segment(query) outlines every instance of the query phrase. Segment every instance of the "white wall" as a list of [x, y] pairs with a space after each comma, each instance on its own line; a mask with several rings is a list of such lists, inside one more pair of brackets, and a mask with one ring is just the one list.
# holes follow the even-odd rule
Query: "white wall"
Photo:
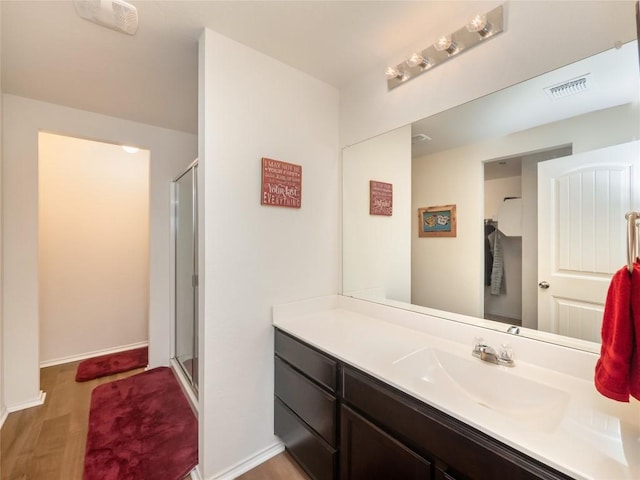
[[[506, 136], [414, 159], [413, 164], [413, 210], [426, 206], [452, 203], [457, 204], [458, 230], [456, 238], [412, 238], [412, 276], [413, 302], [448, 311], [481, 317], [484, 311], [482, 290], [484, 266], [483, 237], [483, 161], [545, 150], [555, 146], [573, 145], [573, 152], [577, 153], [633, 140], [640, 134], [640, 118], [638, 104], [610, 108]], [[602, 125], [614, 125], [616, 128], [602, 128]], [[523, 244], [523, 253], [529, 249]]]
[[[530, 78], [611, 48], [618, 39], [624, 43], [636, 39], [634, 1], [552, 1], [546, 2], [522, 0], [508, 2], [498, 1], [485, 4], [487, 11], [500, 4], [505, 4], [505, 31], [489, 41], [422, 75], [391, 91], [387, 90], [384, 72], [388, 65], [400, 63], [410, 52], [421, 49], [437, 40], [442, 33], [457, 30], [474, 12], [469, 10], [469, 15], [449, 19], [449, 23], [442, 24], [441, 32], [425, 32], [424, 41], [415, 45], [408, 45], [393, 58], [383, 59], [383, 63], [357, 77], [341, 90], [340, 115], [341, 145], [351, 145]], [[474, 9], [473, 2], [469, 2], [469, 8]]]
[[146, 343], [148, 339], [149, 245], [149, 152], [145, 150], [127, 154], [120, 146], [41, 132], [39, 136], [39, 303], [40, 325], [40, 363], [63, 363], [67, 360], [124, 346]]
[[[350, 294], [376, 288], [385, 298], [411, 303], [411, 258], [410, 254], [411, 236], [411, 126], [406, 126], [345, 149], [343, 155], [343, 292]], [[393, 184], [393, 216], [369, 215], [370, 179]]]
[[498, 213], [500, 206], [503, 202], [505, 197], [521, 197], [521, 176], [516, 176], [485, 180], [484, 184], [484, 219], [490, 218], [496, 220], [498, 219]]
[[[0, 220], [0, 428], [1, 428], [7, 414], [4, 390], [4, 378], [5, 374], [4, 370], [3, 353], [3, 340], [4, 336], [3, 329], [3, 310], [2, 289], [3, 282], [1, 273], [2, 271], [2, 223]], [[0, 212], [2, 208], [2, 135], [0, 135]], [[2, 110], [2, 94], [1, 81], [0, 84], [0, 133], [2, 130], [3, 117]], [[0, 6], [0, 26], [1, 24], [1, 13], [2, 9]], [[2, 474], [0, 465], [0, 475]], [[1, 41], [0, 43], [0, 52], [1, 50]], [[0, 79], [1, 77], [1, 70], [0, 72]]]
[[[338, 292], [339, 281], [339, 198], [338, 91], [334, 88], [210, 30], [204, 30], [200, 45], [200, 178], [203, 182], [201, 211], [200, 273], [205, 275], [201, 284], [200, 359], [200, 469], [204, 478], [234, 478], [228, 471], [279, 443], [273, 432], [273, 337], [271, 305]], [[302, 207], [297, 209], [260, 206], [262, 156], [302, 165]]]
[[5, 396], [8, 408], [17, 409], [40, 400], [39, 386], [38, 317], [38, 131], [44, 131], [119, 144], [135, 145], [150, 150], [149, 198], [150, 224], [149, 319], [150, 365], [156, 366], [168, 363], [171, 313], [170, 294], [170, 181], [197, 156], [196, 136], [10, 95], [3, 95], [3, 160], [2, 185], [4, 302], [3, 306], [4, 336]]

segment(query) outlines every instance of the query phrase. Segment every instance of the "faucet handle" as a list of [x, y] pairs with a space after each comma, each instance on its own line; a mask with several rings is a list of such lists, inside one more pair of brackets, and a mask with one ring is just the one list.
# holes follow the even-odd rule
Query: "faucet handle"
[[500, 354], [500, 358], [509, 362], [512, 362], [514, 359], [514, 353], [512, 347], [507, 343], [503, 343], [501, 346]]

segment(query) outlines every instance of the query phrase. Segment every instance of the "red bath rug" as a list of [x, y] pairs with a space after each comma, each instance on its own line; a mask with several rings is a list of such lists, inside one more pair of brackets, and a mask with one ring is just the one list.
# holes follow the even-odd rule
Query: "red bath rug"
[[133, 376], [96, 387], [92, 393], [83, 480], [182, 480], [198, 463], [198, 431], [197, 421], [188, 401], [170, 368], [160, 367]]
[[91, 358], [80, 362], [75, 379], [79, 382], [86, 381], [101, 377], [132, 370], [136, 368], [146, 367], [148, 363], [148, 346], [135, 349]]

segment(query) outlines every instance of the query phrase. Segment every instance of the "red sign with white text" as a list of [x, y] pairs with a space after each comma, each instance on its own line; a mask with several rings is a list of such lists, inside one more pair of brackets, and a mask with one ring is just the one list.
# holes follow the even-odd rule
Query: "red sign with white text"
[[291, 208], [301, 208], [302, 166], [262, 157], [262, 184], [261, 205], [279, 206]]
[[371, 180], [370, 183], [370, 215], [375, 215], [392, 216], [393, 206], [393, 186], [389, 183], [380, 182]]

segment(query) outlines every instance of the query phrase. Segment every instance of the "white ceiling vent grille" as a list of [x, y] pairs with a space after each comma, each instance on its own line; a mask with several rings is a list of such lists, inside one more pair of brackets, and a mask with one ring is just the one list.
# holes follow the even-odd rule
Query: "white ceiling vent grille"
[[547, 96], [554, 100], [577, 94], [587, 90], [591, 88], [591, 84], [590, 73], [585, 75], [581, 76], [544, 89]]
[[420, 134], [416, 134], [412, 135], [411, 140], [412, 140], [412, 144], [417, 144], [430, 141], [432, 140], [432, 138], [422, 133], [418, 133]]
[[133, 35], [136, 33], [138, 26], [138, 15], [136, 7], [122, 0], [74, 0], [75, 9], [79, 16], [94, 23], [101, 25], [126, 34]]

